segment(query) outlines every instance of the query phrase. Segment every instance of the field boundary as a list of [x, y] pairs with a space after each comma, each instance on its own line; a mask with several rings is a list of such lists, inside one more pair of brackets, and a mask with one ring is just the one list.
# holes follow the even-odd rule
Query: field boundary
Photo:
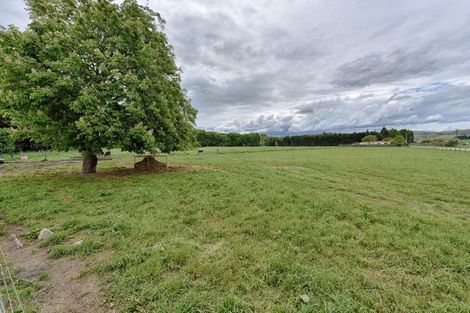
[[470, 152], [470, 149], [459, 147], [451, 147], [433, 146], [411, 146], [409, 147], [415, 148], [431, 150], [440, 150], [447, 151], [464, 152]]

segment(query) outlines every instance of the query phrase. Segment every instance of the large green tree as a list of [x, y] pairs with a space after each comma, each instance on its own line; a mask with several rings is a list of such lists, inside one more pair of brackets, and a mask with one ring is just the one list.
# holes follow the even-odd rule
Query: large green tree
[[18, 129], [30, 133], [33, 140], [49, 145], [58, 150], [78, 149], [84, 156], [83, 173], [96, 172], [97, 157], [106, 148], [118, 147], [126, 151], [140, 152], [153, 150], [170, 151], [187, 147], [194, 141], [193, 132], [196, 113], [181, 85], [180, 71], [175, 62], [175, 57], [163, 29], [164, 22], [157, 13], [133, 0], [125, 0], [118, 4], [108, 0], [26, 0], [31, 22], [23, 32], [13, 26], [0, 29], [0, 109]]

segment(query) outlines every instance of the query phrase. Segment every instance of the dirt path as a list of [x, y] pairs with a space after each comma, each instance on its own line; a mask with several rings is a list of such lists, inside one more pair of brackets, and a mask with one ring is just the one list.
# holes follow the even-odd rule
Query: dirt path
[[27, 280], [33, 280], [39, 282], [39, 277], [47, 275], [47, 279], [40, 283], [44, 288], [40, 291], [37, 299], [33, 299], [33, 302], [37, 303], [38, 312], [43, 313], [95, 313], [114, 312], [104, 305], [100, 283], [96, 275], [90, 273], [80, 278], [80, 272], [88, 267], [87, 261], [64, 258], [53, 260], [48, 257], [47, 252], [40, 248], [38, 242], [23, 242], [25, 247], [18, 249], [11, 235], [15, 233], [18, 237], [24, 231], [21, 227], [10, 225], [5, 226], [5, 227], [5, 235], [0, 240], [0, 244], [5, 254], [10, 268], [17, 270], [20, 277]]

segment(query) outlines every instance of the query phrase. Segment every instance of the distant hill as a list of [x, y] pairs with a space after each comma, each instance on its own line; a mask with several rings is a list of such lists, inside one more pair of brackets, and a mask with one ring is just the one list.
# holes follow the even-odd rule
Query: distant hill
[[[432, 131], [414, 131], [415, 137], [415, 141], [417, 142], [428, 139], [447, 139], [447, 140], [455, 138], [455, 131], [432, 132], [430, 132]], [[465, 129], [467, 130], [458, 130], [458, 134], [461, 135], [470, 135], [470, 129]]]

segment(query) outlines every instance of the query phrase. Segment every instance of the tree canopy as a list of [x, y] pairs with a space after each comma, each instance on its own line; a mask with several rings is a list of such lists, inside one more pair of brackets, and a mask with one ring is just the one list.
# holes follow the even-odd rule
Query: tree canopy
[[31, 22], [23, 32], [12, 26], [0, 29], [0, 110], [19, 130], [28, 132], [33, 140], [47, 144], [58, 150], [77, 149], [83, 153], [85, 161], [91, 162], [91, 166], [84, 166], [84, 172], [95, 172], [97, 156], [103, 153], [103, 149], [116, 148], [140, 153], [157, 149], [166, 152], [187, 147], [194, 142], [193, 130], [196, 112], [181, 85], [181, 73], [175, 62], [174, 54], [164, 32], [164, 22], [158, 14], [147, 7], [141, 6], [134, 0], [124, 0], [120, 5], [108, 0], [27, 0]]
[[405, 137], [402, 135], [396, 135], [394, 138], [393, 136], [392, 143], [400, 146], [408, 144], [407, 143]]
[[363, 142], [374, 142], [378, 141], [378, 137], [375, 135], [368, 135], [364, 137], [360, 140]]

